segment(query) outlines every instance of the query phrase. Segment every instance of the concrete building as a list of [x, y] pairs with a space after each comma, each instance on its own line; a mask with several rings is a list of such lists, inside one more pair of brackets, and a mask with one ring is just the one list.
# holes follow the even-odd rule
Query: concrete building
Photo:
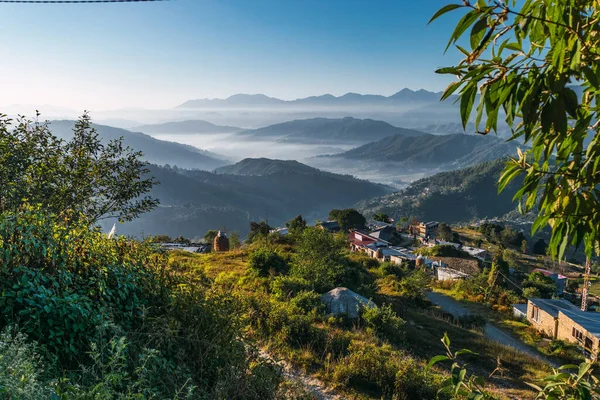
[[563, 340], [578, 344], [582, 349], [587, 358], [593, 360], [597, 360], [600, 342], [600, 313], [582, 311], [571, 303], [565, 300], [536, 299], [528, 299], [527, 310], [527, 319], [534, 327], [548, 336], [553, 339]]
[[419, 234], [422, 238], [426, 238], [433, 239], [438, 235], [439, 222], [431, 221], [433, 222], [421, 223], [420, 223], [418, 227], [419, 229]]

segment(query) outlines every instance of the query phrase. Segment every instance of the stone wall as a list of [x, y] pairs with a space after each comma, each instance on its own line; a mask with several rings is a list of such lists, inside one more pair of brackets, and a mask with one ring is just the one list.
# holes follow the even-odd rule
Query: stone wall
[[540, 308], [539, 310], [538, 319], [534, 320], [532, 317], [532, 313], [534, 305], [531, 301], [528, 301], [527, 306], [527, 318], [530, 323], [538, 330], [542, 332], [546, 335], [551, 338], [556, 338], [557, 324], [557, 320], [552, 316]]

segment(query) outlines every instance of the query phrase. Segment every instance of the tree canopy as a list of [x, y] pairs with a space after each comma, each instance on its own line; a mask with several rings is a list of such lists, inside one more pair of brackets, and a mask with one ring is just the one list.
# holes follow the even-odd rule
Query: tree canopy
[[102, 219], [111, 218], [128, 221], [153, 208], [158, 204], [158, 200], [146, 195], [156, 183], [155, 179], [147, 176], [147, 164], [141, 160], [142, 154], [124, 146], [121, 139], [102, 143], [87, 114], [79, 118], [73, 130], [73, 138], [67, 142], [53, 135], [49, 124], [20, 118], [15, 122], [0, 113], [0, 211], [16, 211], [24, 202], [39, 204], [47, 211], [72, 218], [82, 218], [91, 225]]
[[329, 212], [329, 219], [337, 221], [339, 225], [342, 230], [359, 229], [364, 229], [366, 224], [366, 220], [364, 216], [354, 209], [344, 209], [340, 210], [334, 209]]
[[[566, 247], [570, 244], [578, 246], [583, 243], [587, 257], [600, 252], [600, 138], [597, 133], [600, 128], [600, 27], [598, 23], [600, 11], [595, 0], [568, 1], [534, 0], [518, 1], [499, 1], [473, 0], [445, 6], [433, 16], [432, 21], [453, 10], [464, 12], [450, 37], [448, 48], [453, 45], [465, 56], [458, 65], [439, 69], [437, 73], [454, 75], [458, 78], [444, 91], [443, 100], [458, 92], [462, 122], [465, 127], [474, 111], [476, 130], [483, 135], [496, 130], [501, 116], [512, 131], [512, 139], [527, 145], [531, 149], [521, 149], [507, 164], [499, 183], [500, 191], [519, 175], [524, 175], [524, 183], [515, 196], [522, 211], [537, 211], [537, 218], [533, 226], [534, 232], [549, 224], [553, 230], [548, 249], [553, 256], [563, 258]], [[468, 36], [468, 49], [460, 46], [463, 36]]]

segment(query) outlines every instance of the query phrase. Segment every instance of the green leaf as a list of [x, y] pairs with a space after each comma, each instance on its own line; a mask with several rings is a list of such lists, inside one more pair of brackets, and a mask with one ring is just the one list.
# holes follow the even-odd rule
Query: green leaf
[[436, 363], [449, 360], [449, 357], [444, 355], [439, 355], [432, 358], [427, 365], [425, 369], [427, 371], [431, 369]]
[[473, 106], [477, 90], [476, 85], [472, 82], [465, 87], [462, 93], [461, 101], [460, 106], [461, 119], [463, 127], [465, 130], [469, 119]]
[[448, 4], [437, 11], [429, 21], [428, 24], [432, 23], [434, 21], [441, 16], [447, 13], [456, 9], [465, 7], [464, 5], [458, 4]]
[[473, 10], [463, 16], [457, 25], [446, 47], [445, 51], [447, 51], [450, 46], [457, 41], [468, 28], [478, 19], [480, 15], [478, 10]]
[[473, 26], [470, 36], [470, 40], [471, 48], [474, 50], [478, 48], [482, 40], [485, 35], [488, 25], [487, 18], [480, 18]]

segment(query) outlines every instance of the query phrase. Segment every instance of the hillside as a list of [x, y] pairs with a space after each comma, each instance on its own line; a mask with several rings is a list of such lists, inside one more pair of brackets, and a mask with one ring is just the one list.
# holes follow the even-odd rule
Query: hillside
[[504, 167], [504, 160], [500, 159], [494, 161], [480, 164], [464, 169], [436, 174], [430, 177], [413, 182], [408, 188], [393, 194], [361, 202], [357, 207], [366, 214], [372, 214], [383, 211], [398, 221], [402, 217], [415, 217], [421, 220], [436, 220], [451, 223], [465, 222], [484, 218], [501, 217], [515, 209], [516, 205], [512, 199], [521, 183], [518, 179], [511, 183], [505, 190], [498, 194], [497, 182]]
[[290, 172], [307, 174], [316, 173], [326, 174], [326, 172], [313, 168], [294, 160], [276, 160], [265, 158], [247, 158], [235, 164], [222, 167], [216, 169], [215, 172], [222, 174], [241, 175], [256, 175], [260, 176], [265, 175], [269, 175], [279, 173], [288, 173]]
[[[161, 165], [176, 165], [182, 168], [209, 170], [225, 165], [227, 163], [224, 157], [192, 146], [171, 142], [159, 140], [140, 132], [134, 132], [109, 126], [94, 124], [94, 126], [103, 141], [108, 141], [118, 139], [122, 136], [124, 144], [131, 147], [137, 151], [141, 151], [144, 155], [144, 159], [151, 163]], [[56, 121], [52, 121], [50, 126], [52, 131], [56, 136], [67, 140], [72, 137], [72, 132], [75, 122], [71, 120], [60, 120]]]
[[425, 167], [444, 168], [460, 168], [505, 157], [516, 153], [516, 144], [506, 142], [494, 136], [470, 135], [461, 134], [437, 135], [424, 134], [417, 137], [408, 137], [401, 135], [397, 135], [385, 138], [379, 141], [362, 146], [334, 156], [351, 160], [367, 160], [387, 162], [397, 162], [409, 168], [421, 168]]
[[[269, 223], [276, 225], [282, 224], [300, 213], [310, 220], [324, 218], [330, 209], [347, 207], [357, 202], [375, 196], [381, 196], [391, 191], [388, 187], [356, 179], [352, 177], [324, 172], [295, 162], [286, 162], [262, 159], [262, 163], [280, 167], [263, 167], [264, 174], [234, 175], [151, 166], [151, 173], [161, 184], [154, 187], [151, 194], [161, 200], [160, 207], [132, 222], [118, 227], [119, 232], [125, 234], [168, 234], [177, 236], [182, 235], [192, 237], [201, 236], [209, 229], [226, 228], [239, 231], [243, 236], [247, 233], [250, 220], [262, 220], [268, 215]], [[282, 168], [283, 164], [294, 168]]]
[[246, 138], [267, 139], [277, 139], [285, 142], [296, 143], [366, 143], [394, 135], [413, 136], [420, 136], [422, 132], [395, 127], [385, 122], [371, 119], [360, 119], [349, 117], [339, 119], [318, 118], [295, 120], [277, 124], [257, 129], [243, 131], [238, 134]]
[[230, 133], [242, 131], [244, 129], [237, 127], [216, 125], [204, 120], [186, 120], [184, 121], [177, 121], [158, 124], [151, 124], [138, 126], [132, 129], [149, 134], [203, 134], [226, 133]]
[[224, 99], [203, 99], [189, 100], [176, 107], [179, 108], [234, 107], [283, 106], [356, 106], [372, 105], [387, 106], [413, 104], [434, 103], [439, 101], [441, 93], [432, 92], [421, 89], [416, 91], [405, 88], [390, 96], [352, 93], [347, 93], [341, 96], [336, 96], [329, 94], [314, 96], [287, 101], [267, 96], [263, 94], [237, 94]]

